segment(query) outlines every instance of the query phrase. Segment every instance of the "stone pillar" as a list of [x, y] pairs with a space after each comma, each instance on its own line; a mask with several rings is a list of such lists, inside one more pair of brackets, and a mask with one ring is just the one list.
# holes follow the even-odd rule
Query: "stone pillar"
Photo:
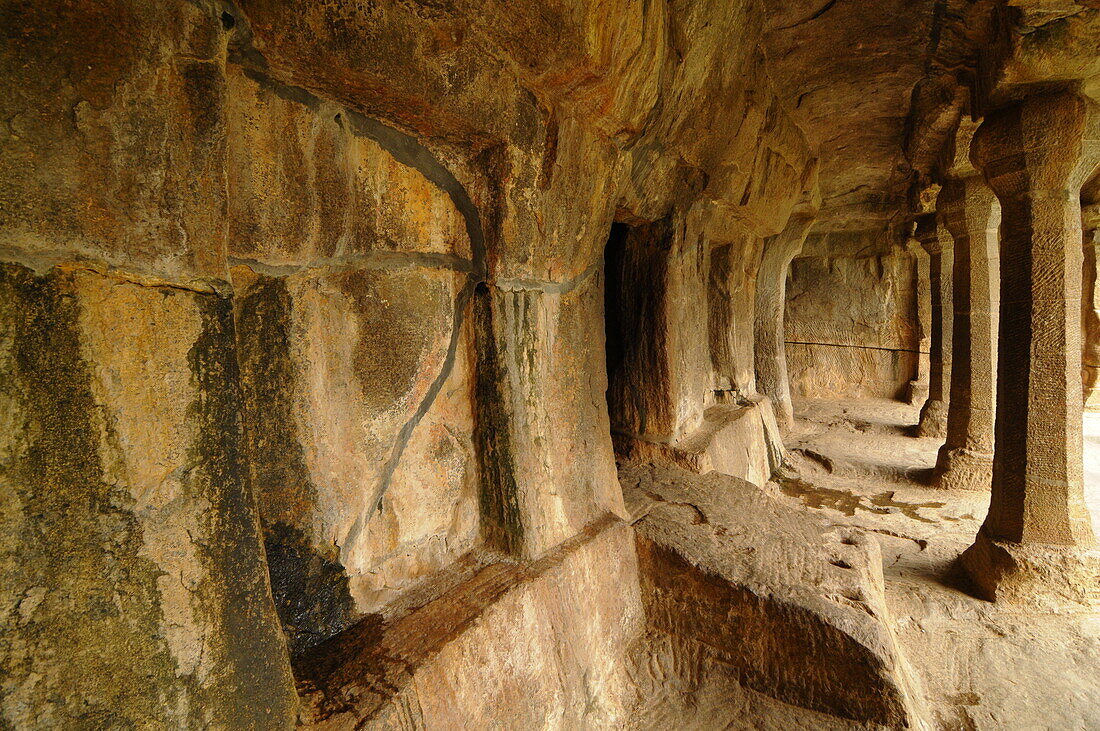
[[931, 328], [929, 389], [928, 398], [921, 410], [918, 433], [922, 437], [946, 437], [949, 394], [951, 378], [953, 308], [951, 304], [952, 298], [953, 260], [953, 242], [947, 231], [937, 220], [933, 213], [918, 221], [916, 236], [930, 256]]
[[1032, 97], [989, 115], [975, 136], [971, 157], [996, 194], [1002, 207], [1000, 332], [996, 437], [990, 510], [975, 542], [960, 559], [980, 594], [991, 600], [1083, 600], [1095, 595], [1100, 577], [1096, 558], [1095, 539], [1084, 500], [1080, 372], [1081, 232], [1079, 195], [1084, 172], [1081, 164], [1086, 108], [1081, 98], [1065, 93]]
[[931, 321], [930, 256], [915, 238], [910, 238], [905, 245], [915, 263], [915, 287], [917, 298], [917, 316], [919, 336], [917, 372], [914, 379], [910, 382], [907, 397], [908, 403], [912, 405], [923, 405], [927, 401], [929, 388]]
[[939, 214], [954, 241], [952, 368], [946, 440], [939, 452], [935, 474], [935, 485], [943, 488], [987, 490], [991, 482], [993, 462], [995, 398], [996, 328], [998, 309], [998, 259], [1000, 211], [992, 189], [975, 173], [947, 179], [938, 199]]
[[1084, 407], [1089, 410], [1100, 410], [1100, 290], [1097, 286], [1100, 261], [1097, 250], [1100, 245], [1100, 204], [1092, 204], [1084, 209], [1082, 213], [1083, 247], [1084, 262], [1083, 273], [1082, 328], [1082, 378]]
[[786, 362], [784, 321], [786, 302], [786, 282], [791, 262], [801, 250], [817, 211], [808, 207], [799, 207], [792, 213], [785, 228], [781, 233], [766, 240], [759, 272], [757, 277], [755, 319], [755, 366], [758, 391], [772, 400], [777, 423], [782, 431], [788, 431], [793, 421], [793, 410]]

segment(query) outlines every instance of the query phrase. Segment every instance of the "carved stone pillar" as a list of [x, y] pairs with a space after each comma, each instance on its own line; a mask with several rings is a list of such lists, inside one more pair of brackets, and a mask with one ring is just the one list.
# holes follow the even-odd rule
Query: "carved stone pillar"
[[787, 431], [793, 421], [793, 407], [790, 392], [785, 353], [784, 317], [786, 301], [786, 281], [791, 262], [801, 251], [807, 235], [816, 215], [816, 209], [800, 205], [791, 215], [785, 228], [781, 233], [766, 240], [756, 286], [755, 331], [755, 366], [758, 391], [769, 397], [773, 405], [777, 423], [781, 431]]
[[1083, 276], [1082, 326], [1082, 376], [1084, 407], [1089, 410], [1100, 410], [1100, 287], [1097, 286], [1100, 272], [1100, 257], [1097, 252], [1100, 247], [1100, 204], [1093, 204], [1082, 210], [1083, 248], [1084, 259]]
[[989, 599], [1027, 601], [1043, 598], [1079, 600], [1095, 595], [1100, 577], [1094, 549], [1096, 543], [1084, 499], [1082, 449], [1082, 404], [1080, 383], [1081, 217], [1079, 197], [1084, 170], [1081, 157], [1087, 107], [1079, 97], [1064, 93], [1031, 97], [988, 116], [975, 136], [971, 157], [1002, 203], [1001, 242], [1001, 300], [995, 452], [990, 510], [975, 542], [960, 559], [980, 594]]
[[907, 396], [908, 403], [912, 405], [923, 405], [927, 400], [929, 391], [931, 331], [930, 255], [915, 238], [909, 238], [906, 243], [906, 248], [915, 263], [914, 282], [916, 293], [916, 309], [919, 339], [917, 370], [914, 379], [910, 381]]
[[946, 437], [949, 395], [952, 366], [952, 350], [951, 346], [953, 321], [952, 295], [953, 263], [953, 242], [947, 231], [937, 220], [935, 214], [929, 214], [918, 221], [916, 236], [930, 256], [931, 328], [929, 388], [928, 398], [921, 410], [918, 432], [921, 437]]
[[935, 485], [945, 488], [987, 490], [991, 484], [993, 464], [998, 302], [998, 260], [1000, 209], [993, 192], [973, 170], [970, 174], [948, 178], [938, 198], [939, 214], [954, 240], [952, 368], [946, 441], [939, 452], [935, 474]]

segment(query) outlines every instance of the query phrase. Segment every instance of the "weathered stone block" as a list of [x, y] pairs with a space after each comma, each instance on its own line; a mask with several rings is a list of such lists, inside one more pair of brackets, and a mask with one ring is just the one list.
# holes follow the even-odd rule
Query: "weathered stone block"
[[250, 487], [239, 408], [240, 396], [231, 305], [220, 295], [75, 269], [56, 269], [43, 278], [11, 264], [0, 273], [0, 378], [9, 428], [0, 433], [0, 453], [5, 454], [0, 490], [7, 508], [0, 536], [0, 605], [14, 608], [0, 620], [3, 716], [13, 726], [140, 725], [286, 728], [292, 725], [296, 704], [286, 650], [271, 600], [258, 516]]
[[635, 517], [639, 567], [647, 624], [655, 631], [672, 636], [722, 668], [743, 685], [792, 704], [851, 720], [893, 727], [919, 726], [922, 712], [919, 691], [891, 632], [877, 542], [858, 531], [835, 530], [781, 505], [759, 489], [738, 479], [714, 473], [698, 477], [677, 469], [631, 464], [623, 466], [621, 478], [628, 504]]
[[338, 730], [390, 722], [403, 727], [449, 728], [468, 724], [472, 718], [491, 727], [540, 726], [550, 718], [566, 727], [618, 728], [630, 725], [630, 710], [638, 700], [630, 677], [632, 650], [644, 631], [632, 529], [607, 515], [532, 563], [464, 561], [442, 578], [437, 593], [383, 624], [366, 623], [308, 653], [296, 667], [309, 721]]
[[739, 404], [718, 404], [706, 410], [703, 423], [698, 430], [679, 442], [673, 444], [653, 442], [616, 434], [616, 451], [625, 458], [636, 462], [674, 465], [698, 474], [714, 471], [733, 476], [762, 487], [784, 460], [783, 446], [767, 399]]
[[[336, 594], [327, 606], [298, 606], [293, 612], [302, 647], [325, 637], [360, 613], [378, 610], [387, 598], [418, 578], [438, 570], [473, 546], [477, 531], [469, 330], [461, 327], [469, 302], [464, 275], [447, 270], [411, 266], [371, 270], [302, 271], [285, 279], [254, 275], [242, 267], [233, 272], [241, 290], [237, 313], [253, 481], [269, 542], [299, 535], [298, 566], [285, 568], [291, 574], [329, 565], [326, 584]], [[276, 600], [284, 610], [293, 608], [294, 598], [276, 591]]]
[[0, 13], [0, 77], [20, 81], [6, 86], [0, 102], [0, 116], [8, 121], [0, 163], [0, 245], [23, 256], [50, 263], [75, 258], [92, 258], [140, 271], [185, 278], [224, 276], [226, 190], [224, 177], [226, 84], [221, 55], [225, 37], [217, 19], [194, 4], [177, 0], [153, 4], [132, 0], [92, 0], [88, 2], [64, 2], [47, 10], [33, 4], [10, 3]]
[[400, 163], [376, 141], [365, 136], [348, 110], [271, 81], [232, 65], [227, 72], [230, 98], [227, 115], [228, 144], [229, 256], [275, 265], [298, 264], [377, 251], [410, 251], [452, 255], [467, 260], [473, 257], [465, 220], [446, 191], [416, 168]]

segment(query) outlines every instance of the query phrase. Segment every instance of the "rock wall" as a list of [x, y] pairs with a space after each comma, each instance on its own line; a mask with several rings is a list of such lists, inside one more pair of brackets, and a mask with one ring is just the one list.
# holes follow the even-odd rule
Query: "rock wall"
[[1, 602], [6, 611], [0, 626], [0, 663], [5, 721], [14, 727], [148, 724], [152, 718], [185, 727], [279, 725], [296, 707], [287, 653], [271, 598], [259, 518], [246, 472], [246, 448], [239, 410], [240, 380], [235, 359], [232, 302], [219, 294], [139, 281], [88, 268], [58, 267], [43, 277], [19, 265], [5, 265], [0, 276], [0, 335], [4, 410], [2, 491], [7, 508], [0, 534]]
[[[0, 496], [9, 507], [0, 526], [0, 698], [4, 725], [289, 728], [297, 723], [451, 725], [470, 717], [502, 725], [553, 717], [565, 724], [615, 727], [640, 700], [631, 669], [646, 641], [636, 547], [618, 479], [613, 446], [704, 471], [714, 467], [762, 484], [783, 458], [770, 403], [756, 392], [753, 322], [763, 241], [783, 231], [794, 205], [816, 186], [816, 166], [806, 140], [773, 91], [761, 45], [763, 16], [755, 2], [356, 2], [86, 0], [43, 4], [11, 3], [0, 10], [0, 110], [0, 382], [5, 428], [0, 434]], [[609, 267], [608, 244], [619, 239], [629, 252]]]
[[[775, 100], [759, 49], [761, 18], [752, 2], [575, 4], [467, 4], [219, 2], [97, 0], [54, 8], [15, 3], [3, 9], [4, 138], [0, 175], [0, 246], [3, 268], [4, 499], [0, 644], [5, 720], [14, 724], [112, 723], [276, 727], [291, 724], [297, 704], [293, 677], [312, 648], [366, 618], [391, 616], [397, 603], [481, 550], [534, 561], [595, 525], [615, 525], [625, 513], [615, 470], [606, 397], [603, 260], [613, 221], [668, 228], [666, 291], [655, 292], [654, 310], [666, 323], [643, 425], [631, 432], [675, 439], [699, 429], [719, 393], [754, 396], [752, 307], [761, 240], [782, 230], [813, 161], [804, 138]], [[531, 600], [565, 617], [590, 614], [542, 590]], [[765, 473], [764, 439], [733, 460]], [[598, 649], [579, 645], [570, 667], [588, 667]], [[637, 363], [613, 382], [640, 378]]]
[[891, 245], [891, 236], [880, 232], [810, 234], [800, 258], [793, 260], [787, 288], [786, 341], [789, 377], [794, 398], [873, 397], [907, 399], [911, 382], [917, 378], [920, 359], [927, 356], [927, 345], [923, 345], [918, 311], [919, 303], [917, 260], [903, 247]]

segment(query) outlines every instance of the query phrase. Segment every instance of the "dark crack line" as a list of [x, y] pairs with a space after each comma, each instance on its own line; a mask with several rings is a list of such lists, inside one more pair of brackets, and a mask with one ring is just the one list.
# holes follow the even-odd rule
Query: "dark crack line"
[[373, 515], [381, 510], [381, 503], [391, 484], [393, 476], [414, 431], [434, 403], [443, 386], [453, 370], [465, 317], [465, 312], [478, 282], [468, 276], [467, 282], [455, 300], [452, 332], [445, 361], [414, 414], [408, 419], [400, 431], [390, 456], [383, 468], [374, 493], [364, 512], [360, 514], [347, 537], [346, 544], [354, 542]]
[[375, 141], [397, 160], [419, 171], [431, 182], [447, 193], [464, 219], [468, 237], [470, 241], [475, 269], [474, 274], [483, 279], [486, 274], [486, 258], [484, 234], [479, 211], [460, 182], [453, 175], [432, 153], [413, 137], [370, 117], [349, 110], [348, 115], [352, 122], [352, 131]]
[[829, 0], [823, 7], [808, 17], [804, 19], [788, 25], [777, 28], [769, 32], [774, 32], [792, 29], [799, 26], [813, 21], [819, 18], [834, 7], [838, 2], [840, 0]]
[[394, 474], [415, 429], [432, 406], [454, 367], [466, 311], [477, 284], [484, 281], [487, 275], [487, 262], [484, 231], [479, 211], [464, 187], [446, 166], [429, 150], [414, 137], [384, 123], [339, 104], [323, 100], [304, 88], [285, 84], [270, 77], [266, 72], [269, 66], [263, 54], [253, 45], [250, 24], [247, 18], [235, 4], [226, 2], [216, 4], [215, 8], [230, 8], [234, 18], [234, 34], [231, 61], [240, 65], [248, 77], [282, 97], [302, 104], [319, 113], [324, 104], [329, 103], [340, 109], [340, 114], [349, 120], [348, 130], [354, 135], [372, 139], [399, 162], [415, 169], [448, 195], [464, 220], [473, 258], [465, 284], [455, 299], [451, 335], [444, 364], [416, 409], [400, 430], [391, 453], [382, 470], [366, 510], [361, 512], [346, 536], [343, 545], [350, 545], [358, 538], [373, 515], [380, 510], [382, 500], [389, 488]]
[[787, 340], [784, 344], [791, 345], [820, 346], [842, 348], [850, 348], [871, 350], [904, 353], [912, 353], [921, 354], [929, 351], [926, 351], [903, 348], [894, 348], [853, 344], [833, 343], [798, 341]]

